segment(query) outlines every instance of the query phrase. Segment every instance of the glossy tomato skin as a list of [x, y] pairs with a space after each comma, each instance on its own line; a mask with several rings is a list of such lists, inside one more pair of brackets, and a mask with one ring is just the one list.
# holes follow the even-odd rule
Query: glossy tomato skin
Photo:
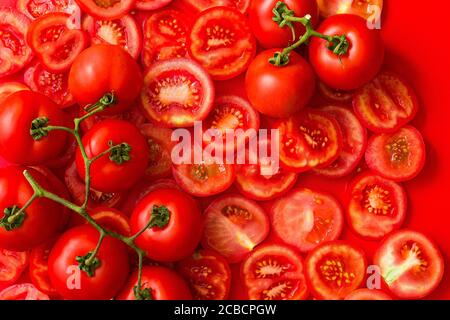
[[246, 74], [245, 84], [246, 90], [249, 100], [255, 109], [268, 116], [276, 118], [283, 118], [291, 116], [306, 106], [309, 102], [314, 92], [315, 86], [315, 76], [312, 68], [300, 55], [294, 52], [290, 53], [290, 61], [288, 65], [279, 67], [273, 65], [269, 63], [269, 59], [283, 49], [273, 49], [261, 52], [251, 63]]
[[0, 269], [3, 271], [0, 275], [0, 291], [7, 287], [17, 282], [28, 265], [29, 257], [29, 252], [20, 252], [7, 250], [2, 248], [0, 251]]
[[26, 90], [24, 91], [30, 90], [30, 88], [24, 84], [20, 82], [16, 82], [12, 81], [10, 82], [4, 82], [0, 84], [0, 105], [7, 97], [16, 92]]
[[153, 191], [143, 198], [137, 205], [130, 219], [131, 231], [135, 234], [144, 229], [152, 217], [152, 212], [155, 208], [164, 207], [169, 211], [169, 221], [163, 228], [155, 226], [146, 230], [143, 234], [136, 238], [135, 244], [146, 251], [148, 257], [154, 260], [164, 262], [171, 262], [179, 260], [191, 255], [199, 244], [203, 228], [203, 219], [199, 208], [195, 200], [183, 192], [172, 188], [166, 189], [163, 188]]
[[328, 17], [320, 26], [317, 31], [328, 36], [341, 35], [346, 35], [350, 45], [348, 52], [344, 55], [340, 57], [332, 52], [327, 46], [327, 41], [316, 37], [312, 38], [309, 48], [309, 57], [311, 64], [320, 80], [332, 88], [343, 90], [354, 90], [364, 85], [373, 79], [379, 71], [383, 62], [384, 56], [384, 46], [379, 31], [368, 29], [366, 20], [358, 16], [345, 14]]
[[87, 13], [99, 19], [104, 19], [108, 20], [120, 18], [130, 11], [134, 6], [137, 0], [124, 0], [104, 2], [100, 2], [93, 0], [75, 0], [82, 10]]
[[82, 226], [73, 228], [63, 234], [57, 241], [50, 253], [48, 263], [50, 279], [57, 292], [66, 299], [85, 300], [105, 300], [113, 298], [117, 293], [125, 282], [127, 278], [129, 270], [129, 259], [127, 250], [124, 244], [118, 240], [109, 236], [104, 239], [98, 252], [97, 257], [100, 261], [100, 265], [95, 271], [93, 277], [89, 277], [87, 273], [78, 268], [77, 256], [84, 256], [93, 251], [95, 248], [99, 239], [99, 234], [97, 230], [91, 226]]
[[91, 47], [83, 51], [75, 60], [70, 70], [69, 77], [69, 89], [77, 102], [82, 107], [97, 103], [106, 93], [113, 93], [117, 102], [104, 111], [104, 114], [118, 114], [128, 109], [139, 95], [142, 85], [142, 75], [139, 67], [136, 61], [126, 52], [121, 47], [107, 44], [99, 44]]
[[[165, 267], [157, 266], [145, 266], [142, 270], [142, 287], [145, 289], [150, 289], [153, 300], [192, 300], [192, 296], [185, 280], [178, 274], [174, 271]], [[138, 275], [136, 270], [129, 278], [127, 282], [118, 295], [116, 300], [135, 300], [134, 288], [137, 284]]]
[[165, 6], [169, 4], [173, 0], [137, 0], [136, 3], [136, 8], [140, 10], [155, 10]]
[[[273, 10], [279, 0], [252, 0], [249, 11], [249, 19], [252, 30], [261, 46], [266, 49], [273, 48], [286, 47], [293, 42], [291, 29], [287, 27], [282, 28], [272, 19], [274, 15]], [[294, 11], [296, 17], [302, 17], [307, 14], [311, 15], [311, 22], [314, 27], [318, 22], [318, 17], [319, 13], [316, 1], [312, 0], [283, 0], [282, 2], [286, 4], [289, 8], [289, 9]], [[297, 38], [301, 36], [304, 33], [305, 29], [300, 23], [294, 23]]]
[[363, 289], [365, 288], [356, 290], [350, 294], [344, 299], [347, 300], [355, 300], [359, 301], [364, 300], [392, 300], [392, 298], [386, 293], [380, 290], [370, 289]]
[[48, 117], [50, 125], [59, 126], [68, 126], [68, 120], [66, 114], [63, 113], [54, 102], [42, 94], [29, 91], [19, 91], [9, 96], [0, 106], [0, 154], [7, 160], [13, 163], [28, 165], [42, 164], [61, 155], [65, 148], [68, 140], [68, 133], [61, 131], [52, 131], [45, 137], [38, 141], [35, 141], [30, 134], [30, 129], [32, 121], [40, 117]]

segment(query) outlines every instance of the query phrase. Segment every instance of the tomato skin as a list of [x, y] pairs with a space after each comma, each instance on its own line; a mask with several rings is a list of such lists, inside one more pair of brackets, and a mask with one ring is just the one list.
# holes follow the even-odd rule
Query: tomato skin
[[137, 0], [136, 4], [136, 8], [140, 10], [155, 10], [165, 6], [169, 4], [173, 0]]
[[346, 300], [355, 300], [359, 301], [364, 300], [392, 300], [392, 298], [387, 294], [380, 290], [370, 289], [366, 289], [362, 288], [364, 289], [359, 289], [354, 291], [348, 295], [345, 299]]
[[109, 20], [121, 18], [123, 16], [133, 8], [137, 0], [123, 0], [107, 2], [98, 2], [94, 0], [75, 0], [76, 2], [83, 11], [96, 18]]
[[346, 90], [354, 90], [364, 85], [373, 79], [379, 71], [383, 62], [384, 56], [384, 45], [378, 30], [371, 30], [367, 28], [366, 20], [358, 16], [346, 14], [329, 17], [320, 25], [317, 31], [320, 33], [331, 36], [338, 35], [345, 35], [350, 43], [349, 51], [344, 55], [340, 57], [332, 52], [327, 46], [327, 41], [316, 37], [313, 38], [309, 46], [309, 56], [310, 62], [320, 80], [330, 87], [335, 89]]
[[[152, 296], [153, 300], [193, 300], [188, 286], [184, 279], [174, 271], [165, 267], [155, 266], [145, 266], [142, 270], [142, 287], [145, 288], [151, 289]], [[118, 295], [116, 300], [136, 300], [133, 291], [137, 283], [138, 274], [136, 270], [129, 278], [129, 279]]]
[[[107, 44], [99, 44], [91, 47], [83, 51], [75, 60], [69, 74], [69, 89], [77, 102], [82, 107], [96, 103], [107, 93], [113, 93], [117, 103], [111, 106], [102, 114], [116, 114], [121, 113], [130, 108], [135, 99], [139, 96], [142, 85], [142, 75], [139, 67], [135, 60], [125, 51], [121, 47]], [[122, 71], [127, 69], [127, 73]]]
[[2, 103], [7, 97], [16, 92], [25, 90], [26, 91], [31, 89], [26, 86], [26, 85], [19, 82], [5, 82], [0, 84], [0, 106]]
[[[94, 250], [99, 239], [99, 234], [97, 230], [91, 226], [82, 226], [73, 228], [63, 234], [57, 241], [50, 253], [48, 264], [51, 282], [59, 294], [66, 299], [81, 300], [105, 300], [113, 298], [125, 282], [127, 278], [129, 270], [129, 259], [126, 246], [117, 239], [107, 236], [103, 241], [98, 252], [97, 257], [100, 261], [100, 266], [96, 269], [93, 277], [89, 277], [86, 272], [82, 271], [77, 268], [70, 271], [73, 266], [77, 266], [76, 257], [83, 256]], [[68, 285], [75, 281], [69, 277], [79, 276], [79, 288], [74, 284], [73, 288]]]
[[315, 85], [315, 76], [312, 68], [300, 55], [294, 52], [290, 53], [290, 62], [287, 66], [277, 67], [269, 63], [269, 59], [277, 52], [283, 49], [273, 49], [261, 52], [251, 63], [247, 71], [245, 82], [246, 91], [250, 102], [256, 110], [268, 116], [276, 118], [282, 118], [289, 117], [305, 107], [309, 102], [314, 93]]
[[32, 282], [40, 291], [51, 297], [57, 297], [58, 295], [55, 289], [51, 284], [49, 275], [48, 270], [48, 260], [50, 252], [56, 240], [56, 237], [32, 249], [30, 253], [30, 258], [29, 275]]
[[45, 294], [41, 292], [33, 285], [29, 283], [23, 283], [15, 285], [6, 288], [0, 292], [0, 301], [3, 300], [50, 300], [50, 298]]
[[22, 252], [12, 251], [1, 248], [0, 251], [0, 268], [2, 271], [0, 275], [0, 290], [1, 290], [16, 283], [26, 268], [29, 260], [29, 256], [28, 252]]
[[195, 200], [183, 192], [172, 188], [166, 189], [163, 188], [153, 191], [143, 198], [137, 205], [130, 219], [130, 222], [132, 234], [136, 234], [146, 226], [152, 217], [152, 211], [155, 206], [159, 207], [164, 206], [170, 211], [169, 222], [165, 227], [161, 228], [156, 226], [148, 229], [135, 240], [136, 245], [146, 251], [148, 257], [154, 260], [164, 262], [170, 262], [180, 260], [192, 254], [199, 243], [202, 234], [203, 226], [203, 219], [198, 206]]

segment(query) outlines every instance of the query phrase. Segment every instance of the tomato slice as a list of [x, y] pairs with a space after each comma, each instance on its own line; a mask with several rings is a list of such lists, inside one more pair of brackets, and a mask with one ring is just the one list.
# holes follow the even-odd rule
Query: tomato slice
[[175, 42], [167, 42], [167, 43], [154, 47], [148, 54], [144, 53], [145, 54], [144, 61], [144, 65], [150, 66], [156, 62], [159, 61], [167, 60], [175, 58], [180, 58], [187, 57], [187, 49], [185, 43]]
[[[366, 19], [371, 18], [375, 14], [378, 20], [381, 14], [383, 7], [383, 0], [363, 0], [365, 1], [357, 0], [317, 0], [321, 16], [325, 18], [334, 15], [339, 14], [343, 14], [348, 13], [358, 15]], [[371, 10], [369, 10], [369, 6], [373, 6]]]
[[30, 254], [30, 258], [29, 275], [32, 282], [36, 287], [40, 291], [51, 297], [57, 297], [58, 295], [56, 289], [52, 286], [48, 272], [48, 258], [51, 250], [57, 238], [51, 240], [32, 249]]
[[210, 77], [202, 67], [196, 63], [188, 59], [180, 58], [160, 62], [153, 65], [147, 72], [144, 79], [144, 88], [141, 95], [141, 100], [145, 113], [151, 121], [170, 127], [186, 127], [193, 126], [195, 121], [200, 121], [205, 119], [210, 111], [213, 104], [215, 91], [213, 83]]
[[342, 146], [342, 133], [336, 120], [330, 116], [320, 111], [307, 109], [297, 115], [277, 123], [274, 127], [279, 130], [280, 136], [280, 162], [286, 169], [296, 172], [303, 172], [311, 169], [326, 167], [334, 162], [339, 156]]
[[398, 229], [403, 223], [406, 217], [407, 205], [407, 196], [402, 186], [392, 181], [369, 172], [358, 176], [353, 182], [350, 188], [350, 200], [347, 209], [348, 216], [350, 224], [355, 232], [361, 236], [370, 239], [380, 239], [394, 230]]
[[418, 232], [407, 230], [403, 230], [391, 234], [381, 245], [375, 254], [374, 259], [374, 263], [380, 267], [382, 276], [392, 292], [401, 299], [420, 299], [430, 294], [440, 284], [444, 271], [444, 262], [441, 253], [435, 244], [426, 236]]
[[16, 92], [24, 90], [30, 90], [30, 88], [23, 84], [19, 82], [6, 82], [0, 84], [0, 104], [10, 95]]
[[360, 287], [364, 280], [367, 266], [365, 255], [361, 250], [345, 242], [333, 242], [323, 244], [311, 251], [306, 260], [306, 273], [314, 297], [318, 299], [333, 300], [343, 299], [352, 292]]
[[[106, 229], [115, 232], [124, 236], [131, 236], [131, 229], [128, 217], [123, 213], [115, 209], [106, 207], [97, 207], [89, 213], [92, 218], [100, 225]], [[85, 221], [86, 225], [89, 222]]]
[[377, 76], [374, 80], [357, 91], [354, 96], [353, 101], [354, 111], [365, 127], [376, 133], [388, 133], [395, 132], [413, 119], [418, 111], [418, 100], [414, 91], [406, 82], [396, 75], [384, 72]]
[[389, 295], [384, 292], [380, 290], [372, 289], [358, 289], [348, 295], [345, 299], [346, 300], [360, 300], [358, 301], [365, 300], [392, 300], [392, 299]]
[[346, 176], [353, 172], [360, 162], [364, 155], [367, 144], [367, 131], [361, 124], [355, 115], [351, 111], [344, 107], [332, 106], [326, 106], [328, 107], [321, 108], [321, 110], [334, 118], [338, 123], [342, 133], [343, 141], [342, 150], [337, 160], [327, 167], [322, 169], [316, 169], [315, 171], [320, 174], [328, 177], [339, 178]]
[[123, 17], [127, 13], [132, 10], [137, 0], [105, 0], [101, 1], [97, 0], [75, 0], [82, 10], [88, 14], [98, 19], [102, 19], [109, 20], [117, 19]]
[[27, 45], [26, 40], [26, 36], [30, 23], [29, 18], [14, 9], [1, 7], [0, 10], [0, 77], [2, 77], [16, 73], [32, 60], [33, 54], [32, 50]]
[[223, 196], [217, 199], [209, 205], [204, 214], [205, 222], [202, 244], [205, 248], [209, 248], [215, 250], [223, 256], [231, 263], [240, 262], [248, 252], [250, 252], [268, 236], [269, 230], [269, 219], [264, 209], [255, 202], [240, 195], [231, 194]]
[[55, 12], [64, 12], [69, 14], [79, 12], [79, 9], [77, 5], [74, 0], [17, 0], [17, 6], [18, 10], [25, 14], [31, 19], [35, 19], [40, 17], [48, 13]]
[[250, 300], [303, 300], [307, 298], [308, 294], [308, 290], [304, 272], [305, 272], [303, 260], [299, 254], [289, 247], [281, 245], [270, 244], [259, 247], [250, 254], [242, 264], [241, 271]]
[[85, 31], [90, 35], [92, 44], [100, 44], [107, 43], [120, 46], [124, 49], [134, 58], [138, 58], [142, 47], [141, 32], [139, 27], [131, 15], [125, 15], [119, 19], [109, 20], [102, 20], [96, 19], [90, 16], [85, 16], [82, 26]]
[[250, 6], [250, 0], [181, 0], [181, 2], [198, 11], [203, 11], [210, 8], [215, 7], [222, 6], [231, 8], [239, 10], [241, 13], [245, 14]]
[[227, 261], [216, 252], [209, 250], [199, 250], [190, 257], [185, 259], [178, 263], [177, 268], [178, 272], [186, 279], [190, 286], [194, 299], [201, 300], [223, 300], [227, 299], [229, 293], [231, 282], [231, 272]]
[[9, 287], [5, 289], [0, 292], [0, 300], [51, 300], [48, 296], [40, 291], [32, 284], [26, 283], [15, 285]]
[[275, 233], [282, 241], [297, 248], [302, 252], [306, 252], [310, 251], [322, 243], [335, 240], [339, 237], [342, 231], [344, 222], [342, 207], [335, 198], [327, 194], [322, 193], [303, 188], [299, 188], [292, 191], [287, 195], [277, 200], [272, 207], [272, 226]]
[[135, 5], [137, 9], [142, 10], [155, 10], [163, 7], [169, 4], [173, 0], [137, 0], [136, 5]]
[[235, 9], [224, 7], [213, 7], [202, 12], [198, 17], [191, 30], [188, 40], [188, 47], [191, 57], [200, 63], [211, 75], [216, 80], [225, 80], [233, 78], [245, 71], [256, 54], [256, 41], [252, 33], [246, 17], [241, 13]]
[[324, 82], [319, 81], [318, 84], [318, 90], [322, 97], [324, 98], [328, 101], [332, 103], [336, 103], [345, 104], [352, 102], [353, 97], [354, 93], [353, 91], [345, 91], [337, 89], [332, 88], [323, 83]]
[[380, 175], [386, 178], [399, 182], [412, 179], [417, 176], [424, 167], [426, 155], [425, 146], [422, 136], [418, 130], [411, 126], [407, 126], [392, 134], [382, 134], [374, 135], [369, 141], [366, 153], [366, 161], [369, 168], [375, 171]]
[[28, 264], [28, 252], [17, 252], [4, 249], [0, 249], [0, 290], [13, 284], [20, 278], [23, 272], [26, 268]]

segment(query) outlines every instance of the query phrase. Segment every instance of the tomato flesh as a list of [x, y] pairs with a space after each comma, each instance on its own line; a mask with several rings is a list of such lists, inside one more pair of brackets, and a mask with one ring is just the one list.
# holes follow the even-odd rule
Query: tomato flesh
[[[371, 18], [379, 21], [383, 7], [383, 0], [320, 0], [316, 0], [320, 11], [320, 15], [325, 18], [334, 15], [339, 14], [343, 14], [348, 13], [358, 15], [366, 19]], [[372, 6], [371, 10], [369, 10], [369, 6]]]
[[17, 0], [17, 6], [18, 10], [25, 14], [31, 19], [36, 19], [48, 13], [55, 12], [63, 12], [70, 13], [74, 14], [79, 13], [79, 8], [76, 4], [74, 0], [21, 0]]
[[27, 283], [22, 284], [14, 285], [10, 287], [6, 288], [0, 292], [0, 300], [51, 300], [48, 296], [37, 289], [34, 285]]
[[136, 4], [136, 8], [140, 10], [155, 10], [165, 6], [169, 4], [172, 0], [137, 0]]
[[20, 252], [12, 251], [4, 249], [0, 249], [0, 290], [13, 284], [19, 279], [26, 267], [28, 263], [28, 252]]
[[250, 0], [181, 0], [180, 2], [185, 4], [195, 9], [200, 12], [213, 7], [222, 6], [236, 9], [240, 11], [241, 13], [245, 14], [250, 6]]
[[30, 255], [30, 260], [29, 273], [32, 283], [41, 291], [47, 295], [51, 297], [56, 297], [59, 295], [53, 286], [52, 286], [48, 272], [48, 258], [51, 250], [55, 242], [55, 238], [48, 241], [32, 249]]
[[82, 10], [95, 18], [108, 20], [117, 19], [122, 17], [132, 9], [136, 2], [136, 0], [79, 0], [75, 0]]

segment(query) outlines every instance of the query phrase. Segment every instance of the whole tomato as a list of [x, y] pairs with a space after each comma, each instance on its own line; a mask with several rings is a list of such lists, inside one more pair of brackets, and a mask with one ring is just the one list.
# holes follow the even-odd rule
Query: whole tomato
[[330, 87], [341, 90], [353, 90], [359, 88], [373, 79], [379, 71], [382, 65], [384, 58], [384, 46], [379, 30], [370, 30], [367, 26], [366, 20], [358, 16], [349, 14], [342, 14], [329, 17], [322, 23], [317, 31], [328, 36], [340, 36], [345, 35], [348, 41], [348, 48], [347, 52], [341, 55], [334, 53], [328, 41], [317, 37], [312, 38], [309, 48], [309, 58], [312, 65], [321, 81]]
[[306, 106], [309, 102], [314, 92], [315, 86], [315, 76], [313, 70], [304, 58], [295, 52], [291, 52], [289, 56], [290, 62], [284, 66], [275, 66], [268, 61], [277, 52], [283, 51], [280, 49], [270, 49], [259, 54], [251, 64], [247, 72], [245, 82], [248, 99], [256, 110], [268, 116], [278, 118], [283, 118], [291, 116]]
[[75, 60], [70, 70], [69, 77], [69, 89], [77, 102], [83, 107], [98, 102], [106, 93], [113, 93], [116, 100], [116, 104], [103, 112], [106, 114], [118, 114], [128, 109], [140, 93], [143, 79], [140, 69], [136, 61], [125, 51], [121, 47], [107, 44], [99, 44], [91, 47], [83, 51]]

